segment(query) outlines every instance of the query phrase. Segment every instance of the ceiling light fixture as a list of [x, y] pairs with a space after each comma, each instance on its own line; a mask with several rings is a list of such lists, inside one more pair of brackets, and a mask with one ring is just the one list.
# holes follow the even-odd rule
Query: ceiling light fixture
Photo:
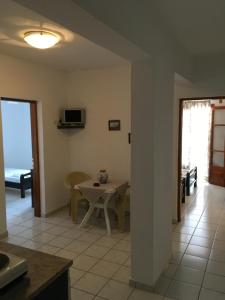
[[46, 49], [52, 47], [57, 43], [59, 42], [59, 36], [54, 33], [47, 31], [39, 30], [41, 31], [30, 31], [25, 33], [24, 35], [24, 39], [27, 43], [33, 47], [40, 49]]

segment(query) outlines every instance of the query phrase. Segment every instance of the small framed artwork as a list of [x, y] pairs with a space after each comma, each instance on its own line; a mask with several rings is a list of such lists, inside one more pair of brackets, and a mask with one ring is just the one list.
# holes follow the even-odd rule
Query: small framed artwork
[[121, 129], [120, 120], [109, 120], [108, 123], [108, 127], [110, 131], [119, 131]]

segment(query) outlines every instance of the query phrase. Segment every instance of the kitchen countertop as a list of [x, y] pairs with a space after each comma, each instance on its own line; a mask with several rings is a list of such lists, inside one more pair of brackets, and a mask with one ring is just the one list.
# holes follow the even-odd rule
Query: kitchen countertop
[[27, 259], [28, 265], [28, 272], [26, 276], [20, 280], [14, 283], [10, 284], [10, 288], [4, 289], [0, 293], [0, 300], [19, 300], [32, 299], [39, 294], [59, 277], [59, 276], [68, 271], [69, 267], [72, 265], [72, 261], [62, 258], [37, 251], [17, 246], [4, 242], [0, 242], [0, 251], [9, 253]]

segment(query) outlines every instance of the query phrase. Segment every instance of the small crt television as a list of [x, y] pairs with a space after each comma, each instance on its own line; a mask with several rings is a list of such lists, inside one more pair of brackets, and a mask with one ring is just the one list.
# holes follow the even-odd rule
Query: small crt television
[[63, 110], [62, 121], [63, 124], [71, 124], [84, 125], [85, 123], [85, 109], [81, 108], [74, 108], [70, 109], [65, 109]]

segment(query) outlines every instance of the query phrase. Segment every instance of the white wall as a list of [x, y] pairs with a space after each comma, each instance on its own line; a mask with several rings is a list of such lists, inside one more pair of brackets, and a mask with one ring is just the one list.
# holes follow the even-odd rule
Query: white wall
[[32, 168], [32, 152], [31, 133], [30, 110], [30, 103], [23, 103], [7, 101], [2, 101], [1, 104], [2, 117], [3, 137], [4, 159], [4, 163], [5, 167], [9, 168], [26, 169], [28, 170]]
[[[148, 287], [154, 286], [162, 271], [167, 266], [171, 253], [171, 223], [172, 213], [171, 209], [172, 197], [172, 157], [173, 135], [172, 109], [173, 107], [173, 77], [170, 70], [170, 66], [164, 61], [158, 64], [153, 61], [143, 61], [132, 64], [132, 146], [131, 163], [132, 167], [131, 186], [131, 227], [132, 237], [131, 241], [132, 265], [131, 272], [134, 282], [146, 285]], [[161, 89], [161, 82], [166, 89]]]
[[[68, 172], [69, 164], [68, 136], [63, 132], [57, 129], [56, 122], [58, 120], [60, 110], [64, 107], [66, 102], [65, 81], [66, 79], [64, 73], [39, 65], [30, 63], [4, 55], [0, 55], [0, 95], [6, 97], [33, 100], [38, 101], [39, 142], [41, 165], [41, 182], [42, 214], [48, 213], [55, 209], [64, 205], [67, 201], [67, 194], [64, 188], [63, 182], [65, 174]], [[0, 160], [0, 178], [2, 178], [3, 166]], [[4, 201], [4, 196], [2, 191], [0, 197], [1, 206]], [[3, 147], [1, 143], [0, 148], [0, 155], [1, 157]], [[2, 210], [0, 218], [5, 214]], [[0, 228], [0, 232], [5, 230], [5, 228]], [[1, 180], [1, 185], [4, 183]]]
[[[128, 144], [128, 132], [130, 132], [130, 107], [131, 103], [130, 86], [130, 82], [131, 70], [129, 64], [125, 66], [91, 70], [79, 71], [74, 72], [69, 75], [68, 90], [68, 107], [84, 107], [86, 110], [86, 124], [85, 129], [75, 130], [70, 132], [70, 169], [84, 171], [96, 178], [97, 172], [101, 169], [107, 169], [111, 178], [130, 180], [130, 144]], [[108, 131], [108, 120], [117, 119], [121, 120], [121, 131]]]

